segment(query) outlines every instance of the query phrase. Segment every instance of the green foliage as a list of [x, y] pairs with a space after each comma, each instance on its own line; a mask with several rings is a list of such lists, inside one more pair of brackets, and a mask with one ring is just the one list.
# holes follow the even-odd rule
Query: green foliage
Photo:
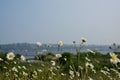
[[0, 58], [4, 59], [5, 61], [6, 59], [6, 54], [8, 54], [4, 52], [0, 52]]
[[[64, 52], [63, 54], [62, 52], [62, 57], [58, 58], [57, 59], [53, 53], [41, 54], [37, 55], [39, 58], [40, 59], [34, 62], [21, 62], [17, 59], [21, 57], [19, 56], [21, 55], [17, 54], [16, 55], [14, 59], [15, 60], [9, 61], [6, 58], [6, 53], [2, 53], [0, 54], [0, 58], [4, 59], [4, 61], [0, 61], [1, 65], [0, 63], [0, 79], [7, 80], [10, 78], [12, 80], [19, 80], [17, 79], [26, 80], [40, 80], [38, 79], [45, 80], [61, 80], [61, 79], [65, 80], [69, 80], [73, 79], [78, 80], [76, 79], [85, 80], [89, 80], [89, 76], [90, 77], [94, 80], [100, 80], [98, 79], [105, 80], [110, 80], [111, 77], [114, 80], [119, 80], [118, 74], [116, 73], [119, 73], [119, 69], [118, 69], [120, 64], [117, 65], [117, 66], [110, 63], [110, 58], [109, 54], [107, 54], [105, 55], [98, 52], [97, 52], [94, 54], [93, 54], [89, 52], [83, 52], [75, 54], [68, 52]], [[86, 67], [86, 64], [87, 62], [92, 64], [95, 67], [91, 68], [90, 66]], [[56, 64], [54, 65], [52, 65], [50, 61], [55, 61]], [[13, 66], [14, 67], [18, 70], [18, 72], [13, 70]], [[106, 74], [104, 74], [100, 71], [103, 70], [106, 72]], [[70, 73], [70, 70], [74, 72], [72, 73]], [[81, 66], [81, 68], [77, 67], [80, 66]], [[10, 75], [6, 75], [6, 73], [8, 74]], [[78, 75], [77, 73], [79, 73], [79, 77]], [[25, 72], [24, 74], [22, 73]], [[79, 54], [79, 58], [78, 56]], [[26, 76], [25, 74], [26, 72]], [[7, 68], [4, 68], [5, 67]], [[19, 68], [20, 67], [22, 68]], [[112, 69], [114, 70], [111, 70]], [[108, 75], [107, 73], [108, 72]], [[17, 76], [19, 77], [16, 77]]]
[[61, 59], [60, 57], [59, 60], [60, 64], [65, 65], [66, 64], [70, 64], [70, 61], [73, 59], [74, 55], [73, 54], [68, 52], [64, 52], [62, 55]]
[[54, 54], [49, 52], [50, 53], [45, 54], [47, 55], [43, 54], [39, 54], [35, 55], [35, 58], [33, 59], [37, 60], [46, 61], [50, 61], [54, 59], [55, 55]]

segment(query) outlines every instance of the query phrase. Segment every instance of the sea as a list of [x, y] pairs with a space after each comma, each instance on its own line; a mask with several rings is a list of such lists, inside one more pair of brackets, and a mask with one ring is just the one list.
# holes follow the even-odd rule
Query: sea
[[[49, 45], [49, 47], [45, 45], [43, 45], [39, 47], [38, 47], [34, 44], [28, 44], [24, 43], [26, 44], [16, 44], [4, 45], [0, 45], [0, 51], [5, 52], [14, 52], [15, 54], [19, 54], [23, 55], [27, 58], [34, 58], [34, 57], [36, 54], [36, 49], [39, 53], [40, 54], [47, 54], [45, 53], [50, 52], [54, 54], [66, 52], [70, 52], [71, 53], [76, 54], [76, 47], [79, 48], [79, 45], [78, 45], [75, 47], [74, 45], [66, 44], [60, 47], [59, 53], [58, 50], [58, 45], [54, 44]], [[108, 45], [82, 45], [82, 47], [80, 49], [81, 52], [88, 52], [88, 49], [96, 52], [100, 52], [101, 54], [105, 54], [116, 51], [120, 51], [120, 48], [115, 47], [115, 46], [111, 48], [110, 47], [112, 46]]]

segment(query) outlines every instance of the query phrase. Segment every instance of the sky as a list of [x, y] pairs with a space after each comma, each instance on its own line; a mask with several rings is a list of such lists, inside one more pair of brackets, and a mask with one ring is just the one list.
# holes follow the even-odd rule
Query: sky
[[0, 0], [0, 44], [21, 43], [25, 42], [30, 43], [37, 43], [35, 42], [39, 41], [42, 43], [57, 43], [58, 40], [62, 40], [64, 44], [72, 44], [73, 41], [76, 41], [78, 43], [82, 42], [81, 41], [81, 37], [83, 37], [87, 38], [87, 44], [101, 44], [99, 45], [110, 44], [115, 43], [120, 44], [120, 0]]

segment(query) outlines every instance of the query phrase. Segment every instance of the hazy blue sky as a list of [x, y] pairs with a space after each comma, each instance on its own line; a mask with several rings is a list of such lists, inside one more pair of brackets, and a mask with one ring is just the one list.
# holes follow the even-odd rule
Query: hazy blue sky
[[59, 40], [61, 40], [65, 43], [72, 43], [73, 40], [79, 42], [81, 41], [81, 37], [86, 37], [88, 40], [88, 44], [111, 44], [115, 42], [115, 43], [120, 44], [120, 0], [0, 0], [0, 44], [13, 43], [19, 43], [23, 42], [34, 43], [38, 41], [42, 42], [43, 43], [55, 43]]

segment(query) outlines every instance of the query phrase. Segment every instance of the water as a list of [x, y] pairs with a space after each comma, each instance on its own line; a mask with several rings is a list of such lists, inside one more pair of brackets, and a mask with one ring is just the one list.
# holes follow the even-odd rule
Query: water
[[[0, 45], [0, 51], [2, 51], [11, 52], [11, 51], [17, 54], [18, 53], [23, 55], [28, 58], [31, 58], [35, 56], [36, 54], [36, 48], [37, 48], [35, 44], [28, 44], [24, 43], [26, 44], [18, 44], [4, 45]], [[110, 52], [113, 52], [113, 50], [109, 49], [109, 46], [107, 45], [83, 45], [83, 47], [79, 50], [82, 52], [88, 52], [88, 49], [99, 52], [103, 54], [106, 54]], [[66, 52], [70, 52], [74, 54], [76, 54], [76, 50], [73, 45], [63, 45], [61, 48], [61, 53]], [[54, 54], [58, 53], [57, 49], [58, 51], [58, 46], [54, 44], [53, 46], [52, 44], [50, 48], [49, 46], [49, 52], [56, 53]], [[39, 50], [40, 54], [45, 54], [46, 53], [46, 49], [45, 45], [44, 45], [40, 47]], [[119, 52], [120, 50], [120, 49], [118, 50]]]

